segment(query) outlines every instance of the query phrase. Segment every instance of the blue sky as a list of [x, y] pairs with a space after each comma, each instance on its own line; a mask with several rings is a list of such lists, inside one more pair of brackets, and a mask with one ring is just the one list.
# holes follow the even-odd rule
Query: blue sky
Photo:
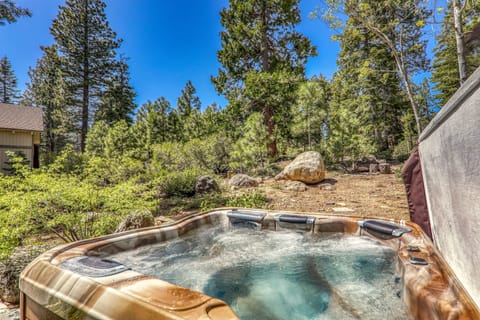
[[[129, 62], [132, 79], [131, 83], [138, 95], [135, 101], [140, 105], [148, 100], [153, 100], [164, 95], [174, 106], [182, 88], [188, 80], [192, 81], [204, 107], [214, 102], [222, 106], [226, 104], [225, 99], [217, 94], [210, 80], [211, 75], [216, 75], [219, 64], [216, 58], [216, 53], [220, 46], [219, 34], [221, 29], [219, 11], [228, 5], [228, 0], [196, 0], [184, 1], [134, 0], [106, 0], [107, 8], [107, 17], [112, 28], [124, 41], [119, 51], [130, 58]], [[39, 46], [53, 44], [53, 39], [49, 32], [52, 20], [56, 17], [59, 5], [64, 4], [64, 0], [16, 0], [17, 5], [29, 8], [34, 15], [30, 18], [22, 18], [14, 24], [0, 26], [0, 56], [6, 55], [11, 61], [16, 75], [19, 81], [19, 88], [23, 90], [28, 79], [27, 71], [29, 67], [33, 67], [42, 54]], [[297, 29], [310, 38], [313, 44], [317, 46], [319, 55], [310, 59], [307, 68], [307, 76], [323, 74], [329, 79], [336, 69], [336, 57], [340, 46], [329, 39], [332, 33], [323, 21], [307, 19], [308, 13], [319, 4], [319, 0], [302, 0], [301, 5], [303, 21]]]

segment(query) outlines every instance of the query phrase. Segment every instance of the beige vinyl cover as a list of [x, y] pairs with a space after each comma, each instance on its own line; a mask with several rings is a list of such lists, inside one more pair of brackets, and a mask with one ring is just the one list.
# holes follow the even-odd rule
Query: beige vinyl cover
[[455, 94], [442, 109], [423, 132], [420, 138], [419, 148], [434, 243], [467, 291], [479, 307], [480, 303], [480, 273], [478, 269], [480, 265], [480, 67]]

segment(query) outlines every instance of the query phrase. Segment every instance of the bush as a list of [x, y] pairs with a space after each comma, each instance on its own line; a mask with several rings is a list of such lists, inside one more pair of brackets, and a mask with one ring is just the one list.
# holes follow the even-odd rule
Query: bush
[[74, 174], [78, 175], [82, 173], [85, 161], [85, 156], [82, 154], [75, 151], [72, 145], [67, 145], [61, 153], [57, 156], [52, 164], [48, 168], [49, 173], [58, 175], [63, 174]]
[[260, 191], [256, 190], [254, 191], [248, 192], [239, 196], [233, 197], [227, 200], [226, 205], [227, 207], [231, 207], [254, 208], [268, 208], [267, 204], [269, 199]]
[[410, 150], [408, 141], [404, 140], [403, 140], [394, 148], [392, 156], [396, 159], [401, 162], [403, 162], [408, 159], [409, 155], [410, 155], [411, 149]]
[[227, 199], [219, 194], [206, 194], [204, 198], [200, 205], [200, 211], [203, 212], [214, 209], [215, 208], [222, 207], [226, 206]]
[[10, 176], [0, 178], [0, 209], [0, 259], [9, 255], [15, 247], [21, 246], [26, 238], [39, 233], [53, 232], [66, 241], [71, 241], [103, 235], [113, 232], [122, 217], [135, 210], [151, 210], [156, 207], [155, 191], [145, 185], [140, 185], [130, 181], [123, 182], [115, 185], [100, 187], [86, 179], [71, 175], [52, 175], [45, 172], [34, 171], [26, 177]]
[[4, 169], [4, 170], [10, 174], [15, 175], [23, 176], [27, 175], [30, 169], [30, 163], [27, 159], [25, 154], [22, 152], [18, 152], [6, 151], [7, 159], [8, 160], [4, 163], [9, 167]]
[[174, 196], [185, 196], [189, 197], [195, 195], [195, 186], [196, 180], [198, 176], [202, 175], [202, 172], [198, 169], [194, 168], [190, 168], [182, 171], [174, 171], [164, 176], [159, 178], [159, 185], [160, 189], [165, 195], [169, 197]]
[[376, 159], [379, 159], [392, 160], [392, 151], [388, 149], [380, 152], [379, 152], [375, 155]]
[[140, 161], [126, 156], [124, 157], [114, 159], [98, 157], [99, 156], [91, 156], [84, 170], [84, 174], [89, 181], [98, 185], [103, 186], [120, 183], [132, 179], [138, 179], [145, 174], [145, 170], [143, 163]]
[[185, 159], [189, 159], [190, 166], [198, 167], [208, 171], [214, 172], [216, 174], [220, 174], [228, 172], [229, 166], [231, 147], [231, 143], [228, 138], [220, 134], [216, 134], [203, 138], [205, 139], [195, 139], [191, 140], [184, 145], [182, 151]]

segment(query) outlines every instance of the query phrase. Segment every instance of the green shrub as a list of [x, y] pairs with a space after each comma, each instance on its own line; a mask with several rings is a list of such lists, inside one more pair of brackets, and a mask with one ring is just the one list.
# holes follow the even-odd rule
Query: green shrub
[[60, 154], [56, 157], [54, 161], [48, 168], [49, 173], [58, 175], [63, 174], [81, 174], [83, 170], [84, 164], [86, 159], [84, 155], [75, 151], [73, 145], [67, 145]]
[[268, 208], [267, 204], [269, 199], [260, 191], [256, 190], [237, 196], [235, 196], [227, 200], [226, 205], [228, 207], [256, 208]]
[[188, 162], [184, 157], [183, 150], [183, 145], [178, 142], [164, 142], [166, 143], [158, 144], [153, 146], [153, 155], [151, 163], [152, 169], [156, 171], [161, 171], [166, 170], [170, 171], [181, 170], [188, 168], [190, 166]]
[[392, 155], [394, 158], [401, 162], [404, 162], [409, 157], [411, 150], [409, 147], [409, 145], [408, 141], [404, 140], [402, 140], [394, 149]]
[[227, 199], [219, 194], [208, 194], [201, 203], [200, 206], [200, 211], [203, 212], [216, 208], [225, 206], [228, 199]]
[[388, 149], [380, 152], [379, 152], [375, 155], [376, 159], [379, 159], [392, 160], [392, 151]]
[[0, 177], [0, 234], [0, 259], [9, 255], [15, 247], [22, 245], [25, 239], [39, 233], [53, 232], [66, 241], [72, 241], [111, 233], [124, 215], [136, 210], [153, 210], [156, 206], [155, 191], [145, 185], [136, 184], [131, 180], [112, 185], [101, 187], [79, 176], [69, 175], [52, 175], [47, 172], [35, 171], [25, 177], [17, 176], [10, 176]]
[[197, 177], [202, 174], [200, 170], [195, 168], [191, 168], [181, 171], [174, 171], [160, 178], [159, 179], [159, 185], [160, 189], [163, 193], [169, 197], [174, 196], [185, 196], [189, 197], [195, 195], [195, 185]]
[[216, 174], [220, 174], [228, 172], [229, 166], [231, 147], [231, 142], [224, 134], [214, 134], [202, 139], [195, 139], [191, 140], [184, 145], [182, 151], [185, 159], [189, 160], [189, 166], [198, 167], [208, 171], [214, 172]]
[[6, 151], [7, 159], [5, 163], [8, 167], [4, 169], [4, 170], [10, 174], [15, 175], [23, 176], [27, 175], [30, 169], [30, 163], [27, 159], [25, 154], [22, 152], [18, 152]]
[[267, 154], [266, 145], [268, 136], [263, 120], [263, 116], [257, 112], [249, 116], [242, 129], [243, 136], [235, 142], [231, 156], [230, 167], [236, 172], [244, 173], [254, 168], [264, 167], [267, 161]]
[[146, 172], [143, 163], [139, 160], [134, 159], [127, 156], [113, 159], [95, 156], [91, 156], [84, 170], [85, 175], [87, 180], [98, 185], [103, 186], [120, 183], [132, 179], [138, 179]]
[[257, 176], [267, 176], [271, 177], [275, 176], [281, 172], [282, 171], [281, 167], [274, 163], [269, 163], [271, 164], [268, 164], [264, 167], [254, 168], [256, 169], [251, 170], [252, 175]]

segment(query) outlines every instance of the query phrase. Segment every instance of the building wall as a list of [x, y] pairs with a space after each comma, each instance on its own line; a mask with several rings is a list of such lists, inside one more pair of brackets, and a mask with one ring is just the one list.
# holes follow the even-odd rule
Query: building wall
[[480, 262], [480, 104], [480, 67], [457, 92], [443, 108], [421, 135], [419, 148], [434, 243], [442, 254], [449, 265], [478, 306], [480, 306], [480, 272], [478, 271]]
[[8, 167], [5, 163], [8, 159], [5, 151], [23, 152], [31, 166], [33, 162], [33, 144], [34, 140], [39, 140], [39, 133], [25, 132], [12, 131], [0, 130], [0, 171]]

